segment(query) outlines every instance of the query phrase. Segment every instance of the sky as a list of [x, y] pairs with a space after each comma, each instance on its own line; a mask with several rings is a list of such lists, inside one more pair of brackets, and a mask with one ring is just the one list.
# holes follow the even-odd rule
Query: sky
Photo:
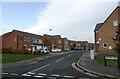
[[[14, 29], [27, 32], [41, 35], [45, 34], [56, 35], [61, 35], [61, 37], [66, 37], [71, 40], [82, 41], [94, 42], [94, 29], [96, 24], [99, 23], [104, 22], [105, 20], [116, 7], [117, 7], [118, 3], [119, 0], [106, 0], [101, 1], [89, 0], [66, 0], [67, 1], [59, 0], [55, 1], [55, 0], [40, 1], [36, 0], [32, 1], [33, 0], [20, 0], [22, 1], [18, 0], [18, 2], [15, 2], [15, 0], [3, 0], [1, 4], [0, 2], [0, 15], [3, 17], [0, 17], [0, 26], [3, 26], [1, 27], [0, 28], [0, 35], [11, 31]], [[48, 29], [52, 29], [51, 31]]]

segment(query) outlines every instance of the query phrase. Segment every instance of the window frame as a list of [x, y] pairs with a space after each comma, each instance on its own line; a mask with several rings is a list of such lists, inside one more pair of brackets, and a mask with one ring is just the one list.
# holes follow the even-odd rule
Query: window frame
[[118, 20], [113, 20], [113, 26], [118, 26]]
[[[103, 44], [103, 48], [108, 48], [108, 43], [104, 43]], [[106, 44], [106, 46], [104, 45]]]

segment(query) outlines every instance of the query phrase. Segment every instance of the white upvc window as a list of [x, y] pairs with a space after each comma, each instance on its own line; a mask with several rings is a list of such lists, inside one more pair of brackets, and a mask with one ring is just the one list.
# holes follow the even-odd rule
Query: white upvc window
[[37, 43], [37, 39], [35, 38], [32, 39], [33, 43]]
[[23, 48], [26, 49], [27, 47], [27, 45], [24, 45]]
[[14, 38], [15, 43], [17, 40], [17, 38]]
[[118, 26], [118, 20], [114, 20], [113, 22], [113, 26]]
[[27, 39], [27, 37], [24, 37], [24, 41], [28, 40]]
[[28, 37], [28, 42], [30, 42], [30, 37]]
[[59, 40], [58, 43], [61, 44], [61, 40]]
[[107, 48], [108, 46], [108, 44], [107, 43], [103, 43], [103, 48]]
[[38, 39], [38, 43], [42, 43], [42, 40], [40, 39]]

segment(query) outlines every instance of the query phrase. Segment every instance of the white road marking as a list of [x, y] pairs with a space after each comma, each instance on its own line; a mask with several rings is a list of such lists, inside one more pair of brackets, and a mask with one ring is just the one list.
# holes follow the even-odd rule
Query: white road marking
[[64, 59], [65, 58], [61, 58], [57, 60], [54, 62], [58, 62]]
[[4, 75], [8, 75], [8, 73], [1, 73]]
[[74, 76], [65, 76], [63, 77], [70, 78], [74, 78]]
[[31, 74], [35, 74], [36, 73], [30, 72], [27, 73]]
[[58, 79], [55, 77], [47, 77], [50, 79]]
[[47, 64], [39, 68], [35, 69], [29, 72], [31, 72], [31, 73], [38, 70], [42, 69], [50, 65], [51, 64]]
[[65, 57], [70, 57], [72, 55], [68, 55]]
[[33, 77], [42, 78], [44, 77], [42, 76], [34, 75], [36, 76]]
[[50, 75], [56, 77], [60, 77], [60, 75], [54, 74]]
[[46, 74], [42, 73], [37, 74], [40, 75], [46, 76]]
[[18, 74], [11, 73], [11, 75], [18, 76]]
[[22, 74], [22, 76], [30, 76], [32, 75]]

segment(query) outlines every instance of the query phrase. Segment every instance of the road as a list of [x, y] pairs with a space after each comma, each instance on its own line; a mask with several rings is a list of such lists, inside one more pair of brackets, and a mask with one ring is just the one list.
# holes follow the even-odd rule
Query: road
[[89, 79], [93, 79], [93, 78], [89, 76], [79, 72], [77, 70], [73, 69], [71, 64], [74, 62], [77, 62], [81, 56], [82, 56], [84, 52], [82, 51], [76, 51], [68, 53], [67, 53], [60, 55], [56, 56], [40, 61], [37, 62], [37, 63], [30, 65], [26, 66], [14, 67], [10, 68], [6, 68], [2, 69], [2, 76], [3, 78], [1, 79], [16, 79], [14, 78], [19, 79], [38, 79], [42, 78], [49, 79], [73, 79], [71, 78], [80, 79], [85, 78]]

